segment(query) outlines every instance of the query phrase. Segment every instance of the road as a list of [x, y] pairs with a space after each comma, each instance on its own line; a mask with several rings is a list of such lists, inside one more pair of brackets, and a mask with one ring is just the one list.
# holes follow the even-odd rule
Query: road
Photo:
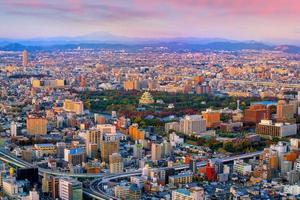
[[[137, 176], [141, 175], [142, 171], [141, 169], [127, 172], [112, 174], [108, 173], [104, 174], [95, 174], [85, 173], [79, 174], [60, 172], [38, 167], [39, 172], [42, 177], [44, 173], [51, 175], [57, 176], [61, 176], [79, 178], [97, 178], [91, 182], [89, 189], [83, 189], [83, 193], [95, 199], [103, 199], [108, 200], [112, 199], [113, 200], [117, 198], [109, 195], [102, 190], [103, 183], [113, 180], [123, 178], [127, 178], [133, 176]], [[0, 159], [4, 161], [15, 165], [19, 167], [35, 167], [32, 163], [27, 162], [15, 156], [10, 154], [11, 153], [0, 149]], [[248, 153], [235, 156], [227, 157], [219, 160], [224, 163], [229, 162], [240, 159], [245, 159], [259, 156], [263, 151], [258, 151], [256, 152]], [[181, 165], [174, 167], [177, 171], [189, 169], [189, 165]], [[207, 162], [199, 162], [196, 167], [201, 167], [205, 166]]]

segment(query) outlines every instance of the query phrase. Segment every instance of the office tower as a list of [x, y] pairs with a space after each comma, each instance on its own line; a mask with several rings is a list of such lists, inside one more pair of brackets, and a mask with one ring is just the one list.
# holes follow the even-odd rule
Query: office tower
[[266, 106], [258, 104], [256, 105], [252, 105], [247, 109], [245, 110], [244, 117], [244, 122], [249, 123], [257, 124], [258, 123], [262, 121], [260, 120], [266, 120], [270, 119], [270, 112], [269, 110]]
[[205, 167], [205, 172], [206, 178], [208, 181], [212, 181], [216, 179], [216, 171], [214, 166], [208, 162], [206, 166]]
[[88, 131], [85, 136], [86, 143], [98, 144], [97, 145], [98, 149], [100, 149], [100, 144], [102, 140], [102, 134], [100, 130], [96, 129], [92, 129]]
[[28, 64], [28, 53], [25, 49], [22, 53], [22, 63], [23, 67], [26, 67]]
[[169, 177], [169, 183], [173, 185], [178, 186], [180, 184], [187, 184], [192, 182], [193, 174], [190, 172], [183, 172], [181, 173], [180, 173], [176, 175], [174, 175]]
[[138, 144], [137, 140], [133, 146], [133, 157], [138, 158], [136, 159], [141, 159], [143, 156], [143, 145], [139, 143]]
[[189, 168], [193, 173], [197, 173], [197, 160], [195, 159], [191, 159], [189, 164]]
[[140, 81], [136, 80], [126, 80], [128, 81], [124, 81], [123, 86], [124, 90], [128, 91], [131, 90], [140, 90]]
[[258, 124], [256, 126], [256, 134], [269, 136], [272, 137], [284, 137], [294, 135], [298, 134], [297, 133], [297, 124], [293, 124], [277, 123], [273, 124], [271, 120], [263, 120]]
[[185, 118], [180, 120], [180, 124], [179, 131], [187, 135], [200, 134], [198, 133], [205, 132], [206, 130], [206, 121], [199, 115], [187, 115], [189, 116], [185, 116]]
[[129, 125], [128, 132], [131, 139], [136, 141], [139, 140], [144, 140], [145, 136], [145, 131], [138, 129], [138, 124], [135, 123], [133, 124], [130, 126]]
[[115, 140], [105, 141], [101, 142], [101, 157], [102, 161], [107, 162], [109, 161], [109, 155], [112, 155], [114, 153], [118, 153], [119, 151], [119, 143], [118, 139], [113, 139]]
[[85, 159], [85, 152], [83, 148], [75, 148], [73, 149], [65, 149], [64, 152], [64, 160], [74, 166], [77, 165], [81, 165], [82, 163]]
[[87, 156], [88, 158], [95, 159], [95, 158], [98, 159], [98, 145], [95, 143], [86, 143], [86, 150]]
[[110, 124], [98, 124], [96, 127], [97, 131], [98, 129], [102, 134], [106, 133], [104, 134], [115, 135], [116, 133], [116, 127], [114, 125]]
[[13, 121], [11, 124], [10, 128], [11, 136], [12, 137], [16, 137], [17, 135], [17, 123]]
[[173, 131], [178, 132], [179, 130], [179, 126], [180, 126], [179, 122], [167, 122], [169, 123], [165, 123], [165, 132], [168, 133], [171, 131]]
[[276, 120], [278, 122], [296, 122], [294, 118], [295, 110], [294, 105], [286, 102], [287, 101], [281, 100], [279, 100], [277, 105]]
[[131, 186], [129, 188], [129, 199], [132, 200], [140, 200], [141, 198], [141, 191], [139, 187], [138, 188], [137, 184], [131, 184]]
[[57, 144], [56, 142], [57, 157], [58, 158], [64, 158], [64, 151], [66, 147], [66, 143], [62, 142], [58, 142]]
[[16, 174], [16, 180], [27, 180], [29, 181], [31, 186], [36, 185], [34, 184], [38, 184], [39, 176], [38, 172], [38, 168], [36, 167], [32, 167], [30, 168], [21, 168], [17, 169]]
[[73, 112], [77, 114], [83, 114], [84, 110], [83, 106], [83, 102], [81, 101], [75, 101], [67, 99], [66, 99], [63, 104], [63, 109], [68, 112]]
[[110, 173], [119, 173], [123, 172], [124, 164], [123, 165], [123, 160], [122, 156], [118, 153], [114, 153], [111, 155], [109, 155], [109, 165]]
[[151, 149], [151, 157], [152, 161], [157, 162], [155, 161], [161, 160], [162, 154], [162, 146], [161, 144], [153, 143], [152, 142]]
[[162, 144], [161, 150], [162, 154], [162, 157], [170, 156], [172, 152], [172, 147], [170, 142], [166, 140], [164, 140]]
[[202, 112], [203, 119], [207, 120], [206, 121], [206, 124], [208, 128], [212, 128], [212, 127], [220, 125], [220, 112], [211, 110], [212, 109], [208, 109], [204, 112]]
[[68, 200], [72, 199], [81, 200], [83, 199], [82, 183], [74, 179], [65, 177], [67, 178], [60, 178], [59, 181], [59, 195], [60, 199], [64, 200]]
[[129, 199], [129, 186], [118, 185], [114, 187], [114, 194], [116, 198], [120, 199], [125, 200]]
[[252, 166], [249, 164], [243, 162], [245, 161], [241, 160], [234, 160], [233, 171], [239, 174], [245, 175], [250, 173], [252, 170]]
[[48, 120], [44, 117], [29, 115], [27, 118], [26, 122], [27, 130], [27, 134], [32, 135], [43, 135], [47, 134], [47, 130]]

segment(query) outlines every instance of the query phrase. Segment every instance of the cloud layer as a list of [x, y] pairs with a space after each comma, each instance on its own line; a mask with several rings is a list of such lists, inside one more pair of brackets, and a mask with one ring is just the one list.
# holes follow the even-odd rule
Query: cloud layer
[[[225, 37], [235, 39], [280, 39], [284, 38], [291, 39], [297, 39], [299, 36], [300, 22], [300, 0], [294, 0], [187, 0], [72, 0], [53, 0], [49, 1], [41, 0], [0, 0], [0, 36], [7, 36], [18, 37], [23, 36], [27, 37], [65, 35], [78, 35], [93, 32], [107, 32], [118, 35], [146, 37], [168, 37], [185, 36], [208, 37]], [[22, 33], [18, 32], [18, 28], [22, 28]]]

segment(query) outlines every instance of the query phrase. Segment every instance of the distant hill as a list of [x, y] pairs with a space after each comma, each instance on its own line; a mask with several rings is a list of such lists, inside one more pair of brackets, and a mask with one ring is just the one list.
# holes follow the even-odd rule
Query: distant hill
[[253, 50], [273, 50], [280, 51], [288, 53], [300, 53], [300, 47], [291, 45], [284, 45], [274, 46], [252, 41], [250, 42], [243, 42], [231, 41], [216, 39], [217, 41], [210, 39], [208, 43], [204, 40], [193, 38], [191, 38], [184, 40], [184, 37], [179, 39], [173, 39], [176, 41], [168, 40], [164, 41], [164, 40], [142, 41], [131, 43], [126, 42], [122, 43], [108, 42], [95, 42], [97, 41], [90, 42], [70, 41], [65, 44], [62, 40], [60, 44], [56, 44], [50, 45], [50, 43], [46, 43], [49, 45], [39, 45], [35, 42], [27, 43], [33, 45], [25, 45], [22, 43], [8, 42], [0, 41], [0, 50], [5, 51], [21, 51], [25, 49], [29, 51], [40, 51], [61, 50], [81, 48], [100, 49], [125, 49], [135, 51], [146, 47], [151, 48], [166, 47], [170, 51], [174, 52], [191, 51], [222, 51], [222, 50], [226, 51]]
[[288, 53], [300, 53], [300, 47], [291, 45], [278, 45], [280, 46], [276, 46], [275, 45], [274, 50], [276, 50]]

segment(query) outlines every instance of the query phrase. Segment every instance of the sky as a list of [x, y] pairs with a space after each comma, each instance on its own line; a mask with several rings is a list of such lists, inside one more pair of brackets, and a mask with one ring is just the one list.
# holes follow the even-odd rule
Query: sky
[[67, 37], [83, 35], [97, 32], [102, 33], [128, 37], [151, 38], [191, 37], [208, 38], [223, 38], [241, 40], [278, 41], [293, 41], [300, 40], [300, 5], [300, 0], [0, 0], [0, 37], [9, 38], [26, 38], [67, 36]]

